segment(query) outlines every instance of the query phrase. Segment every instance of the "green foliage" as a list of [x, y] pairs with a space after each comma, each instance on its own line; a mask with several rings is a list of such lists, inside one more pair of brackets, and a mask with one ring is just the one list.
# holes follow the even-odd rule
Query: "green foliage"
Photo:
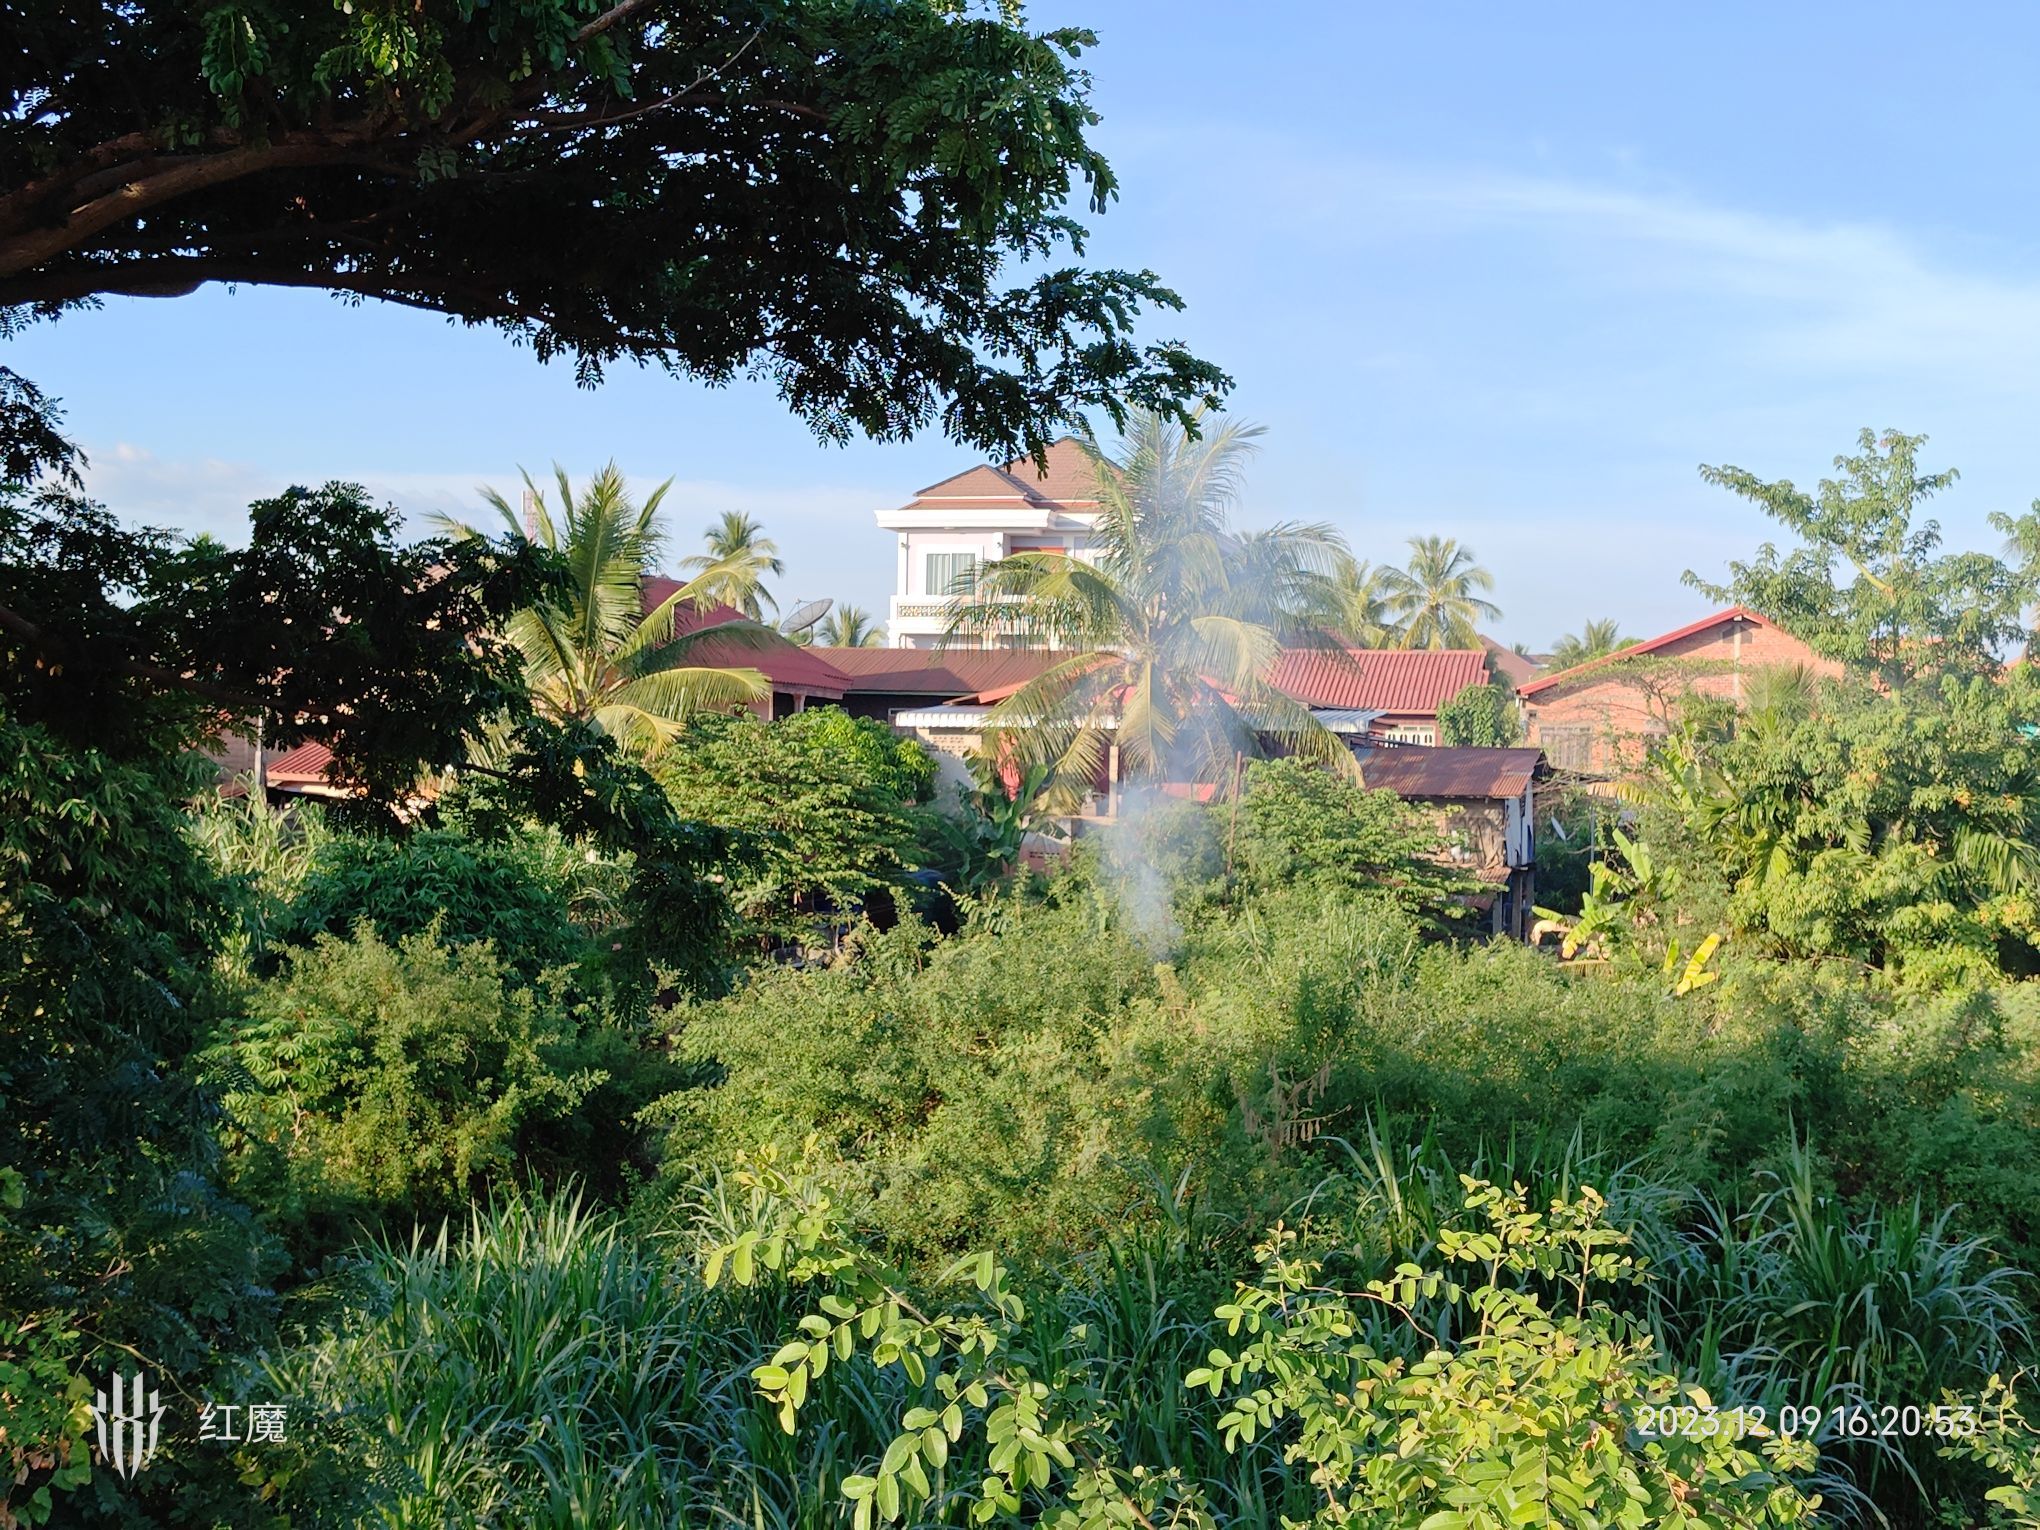
[[[893, 437], [933, 423], [986, 451], [1039, 450], [1069, 421], [1136, 403], [1172, 411], [1225, 390], [1225, 376], [1175, 343], [1136, 340], [1141, 311], [1181, 306], [1151, 272], [1085, 269], [1073, 201], [1101, 213], [1118, 192], [1112, 170], [1090, 141], [1089, 77], [1076, 60], [1096, 39], [1080, 27], [1029, 31], [1016, 8], [957, 8], [940, 0], [804, 0], [701, 12], [552, 0], [488, 7], [462, 0], [314, 5], [47, 0], [18, 15], [9, 96], [49, 106], [0, 134], [0, 306], [48, 314], [104, 294], [182, 292], [209, 280], [320, 286], [498, 326], [548, 358], [571, 355], [583, 383], [623, 356], [716, 383], [749, 373], [772, 378], [789, 406], [826, 438]], [[111, 166], [123, 179], [111, 190], [89, 183]]]
[[353, 1276], [362, 1295], [321, 1332], [251, 1369], [250, 1383], [293, 1400], [293, 1427], [284, 1445], [248, 1452], [249, 1479], [297, 1522], [319, 1525], [398, 1524], [638, 1525], [706, 1518], [708, 1503], [743, 1504], [747, 1490], [771, 1503], [793, 1486], [771, 1477], [772, 1462], [746, 1460], [745, 1440], [764, 1433], [730, 1397], [727, 1381], [757, 1344], [738, 1314], [705, 1300], [700, 1283], [683, 1281], [664, 1246], [562, 1194], [539, 1197], [499, 1196], [433, 1232], [370, 1244]]
[[971, 788], [958, 787], [954, 811], [936, 811], [927, 819], [931, 864], [938, 866], [954, 891], [973, 896], [984, 893], [1011, 876], [1019, 864], [1029, 833], [1055, 834], [1055, 820], [1041, 814], [1037, 803], [1050, 778], [1047, 766], [1033, 765], [1020, 772], [1010, 788], [995, 764], [978, 755], [971, 763], [975, 781]]
[[450, 830], [424, 830], [395, 839], [360, 836], [331, 837], [317, 848], [274, 932], [281, 942], [306, 946], [322, 935], [345, 937], [362, 923], [371, 924], [384, 939], [400, 942], [429, 930], [449, 945], [488, 943], [528, 982], [546, 969], [573, 964], [587, 953], [588, 939], [567, 920], [569, 890], [557, 863], [549, 864], [515, 838], [492, 844]]
[[[555, 467], [558, 507], [525, 475], [530, 521], [494, 489], [483, 492], [512, 535], [560, 557], [568, 573], [565, 583], [511, 615], [503, 631], [520, 656], [532, 711], [556, 724], [591, 726], [612, 737], [627, 754], [645, 758], [671, 738], [694, 712], [746, 705], [768, 698], [771, 691], [760, 673], [727, 660], [772, 639], [752, 621], [701, 626], [700, 615], [733, 572], [717, 563], [648, 609], [646, 586], [658, 573], [667, 542], [658, 515], [670, 478], [637, 503], [613, 461], [594, 475], [577, 495], [564, 469]], [[723, 650], [723, 663], [701, 662], [705, 643]]]
[[220, 1066], [238, 1082], [226, 1095], [258, 1176], [268, 1154], [281, 1159], [282, 1186], [265, 1188], [264, 1201], [293, 1215], [324, 1219], [359, 1210], [441, 1212], [458, 1207], [490, 1180], [511, 1177], [523, 1166], [534, 1131], [571, 1115], [604, 1078], [574, 1067], [575, 1030], [557, 996], [520, 984], [484, 943], [447, 949], [435, 924], [388, 945], [365, 924], [348, 941], [322, 934], [309, 950], [288, 954], [282, 973], [250, 994], [246, 1021], [237, 1023], [221, 1051]]
[[221, 728], [223, 715], [240, 726], [261, 725], [266, 746], [278, 750], [315, 737], [333, 750], [339, 769], [381, 802], [406, 795], [423, 769], [460, 760], [479, 718], [523, 705], [516, 653], [495, 636], [499, 621], [555, 577], [544, 556], [466, 536], [399, 545], [395, 508], [374, 506], [359, 486], [333, 483], [315, 491], [298, 488], [251, 506], [248, 546], [234, 550], [204, 538], [183, 546], [163, 532], [125, 530], [102, 507], [55, 488], [31, 496], [0, 484], [0, 651], [0, 688], [17, 719], [47, 723], [69, 741], [125, 756], [175, 751]]
[[927, 929], [908, 923], [883, 934], [863, 930], [851, 941], [851, 959], [819, 971], [767, 970], [730, 999], [678, 1013], [677, 1057], [717, 1071], [718, 1084], [677, 1095], [661, 1108], [673, 1131], [667, 1153], [677, 1163], [725, 1162], [734, 1152], [817, 1134], [847, 1175], [863, 1186], [892, 1250], [932, 1258], [990, 1221], [1042, 1247], [1077, 1247], [1105, 1205], [1135, 1182], [1128, 1165], [1111, 1162], [1106, 1147], [1138, 1152], [1139, 1084], [1116, 1058], [1127, 1006], [1152, 983], [1150, 962], [1128, 931], [1103, 924], [1094, 905], [1073, 890], [1066, 902], [1041, 908], [1000, 904], [981, 911], [969, 937], [931, 946]]
[[186, 837], [231, 893], [232, 926], [223, 943], [222, 959], [235, 973], [246, 977], [252, 963], [276, 937], [277, 928], [331, 836], [322, 806], [314, 801], [267, 801], [250, 779], [239, 797], [204, 792], [189, 805], [185, 822]]
[[[1246, 1443], [1272, 1428], [1290, 1433], [1284, 1456], [1307, 1464], [1323, 1499], [1310, 1525], [1361, 1524], [1459, 1530], [1524, 1524], [1645, 1526], [1690, 1520], [1724, 1527], [1804, 1523], [1819, 1505], [1791, 1481], [1815, 1461], [1812, 1447], [1755, 1425], [1751, 1444], [1731, 1433], [1639, 1431], [1636, 1410], [1712, 1400], [1680, 1379], [1600, 1294], [1606, 1287], [1644, 1280], [1623, 1233], [1604, 1224], [1605, 1201], [1590, 1188], [1540, 1214], [1522, 1196], [1467, 1177], [1464, 1211], [1475, 1226], [1441, 1228], [1433, 1269], [1409, 1261], [1353, 1293], [1324, 1285], [1322, 1262], [1297, 1255], [1282, 1228], [1259, 1250], [1263, 1276], [1217, 1312], [1244, 1347], [1216, 1349], [1184, 1382], [1234, 1394], [1222, 1424], [1228, 1442]], [[1367, 1336], [1383, 1323], [1405, 1327], [1418, 1357], [1385, 1352]]]
[[1467, 686], [1440, 706], [1436, 715], [1441, 745], [1495, 748], [1514, 747], [1522, 742], [1522, 729], [1512, 692], [1504, 686], [1483, 682]]
[[75, 1378], [113, 1346], [128, 1346], [196, 1378], [212, 1365], [216, 1351], [266, 1331], [278, 1254], [244, 1207], [220, 1192], [213, 1103], [184, 1066], [214, 1003], [210, 959], [223, 914], [219, 883], [186, 845], [176, 801], [201, 784], [190, 760], [166, 756], [128, 760], [70, 747], [49, 729], [15, 720], [0, 702], [0, 981], [0, 1361], [0, 1393], [7, 1394], [5, 1449], [27, 1472], [0, 1485], [0, 1511], [27, 1512], [49, 1492], [77, 1485], [83, 1460]]
[[1979, 1462], [2005, 1481], [1989, 1489], [1985, 1496], [1994, 1507], [1989, 1524], [2020, 1530], [2040, 1528], [2040, 1431], [2023, 1413], [2015, 1384], [1993, 1374], [1976, 1401], [1981, 1424], [1975, 1437], [1945, 1448], [1943, 1455]]
[[[1834, 458], [1837, 474], [1808, 495], [1788, 480], [1768, 482], [1739, 467], [1702, 467], [1702, 477], [1752, 501], [1803, 543], [1783, 555], [1767, 544], [1751, 562], [1732, 562], [1728, 582], [1714, 585], [1688, 572], [1686, 581], [1720, 602], [1746, 605], [1777, 621], [1824, 655], [1897, 684], [1920, 673], [1989, 672], [2027, 637], [2023, 614], [2040, 590], [2040, 567], [2027, 558], [2015, 565], [1985, 553], [1942, 554], [1939, 522], [1914, 523], [1921, 506], [1958, 479], [1955, 470], [1922, 473], [1916, 456], [1926, 437], [1862, 430], [1858, 455]], [[1993, 523], [2016, 544], [2040, 547], [2040, 510], [2016, 520], [1999, 515]]]
[[811, 939], [828, 918], [845, 920], [881, 890], [888, 895], [914, 856], [919, 826], [918, 801], [932, 789], [934, 766], [923, 748], [876, 721], [849, 717], [838, 708], [814, 708], [776, 722], [745, 715], [699, 718], [656, 761], [657, 776], [678, 812], [734, 836], [741, 857], [732, 892], [738, 912], [752, 930], [777, 942]]
[[[966, 1510], [973, 1525], [1017, 1516], [1062, 1530], [1099, 1530], [1146, 1521], [1173, 1506], [1170, 1523], [1210, 1524], [1174, 1470], [1123, 1469], [1101, 1458], [1100, 1396], [1077, 1377], [1056, 1372], [1028, 1335], [1026, 1302], [1009, 1288], [1009, 1274], [990, 1253], [968, 1253], [935, 1279], [932, 1290], [975, 1288], [978, 1298], [963, 1310], [922, 1314], [905, 1275], [874, 1259], [846, 1236], [834, 1204], [816, 1179], [787, 1172], [767, 1152], [737, 1170], [737, 1187], [754, 1192], [754, 1224], [707, 1255], [702, 1279], [711, 1289], [725, 1276], [739, 1288], [780, 1273], [792, 1287], [820, 1287], [814, 1309], [798, 1319], [799, 1338], [789, 1338], [751, 1376], [787, 1434], [796, 1432], [800, 1411], [829, 1369], [863, 1350], [878, 1369], [897, 1366], [927, 1403], [905, 1412], [878, 1462], [841, 1482], [855, 1530], [900, 1521], [938, 1497]], [[968, 1412], [986, 1441], [983, 1477], [951, 1488], [946, 1480], [952, 1450], [963, 1438]]]
[[1464, 912], [1455, 899], [1480, 890], [1479, 883], [1442, 863], [1443, 839], [1424, 813], [1387, 791], [1372, 791], [1300, 759], [1256, 760], [1245, 772], [1245, 794], [1239, 810], [1234, 856], [1237, 871], [1250, 889], [1271, 889], [1301, 884], [1386, 894], [1400, 908], [1430, 920], [1450, 919]]
[[725, 876], [732, 855], [728, 836], [718, 828], [680, 817], [666, 793], [645, 769], [620, 755], [615, 740], [586, 723], [557, 726], [532, 718], [510, 735], [508, 768], [462, 775], [456, 809], [465, 832], [482, 839], [530, 843], [535, 826], [592, 859], [628, 868], [621, 888], [603, 898], [603, 908], [589, 921], [609, 936], [607, 966], [622, 997], [635, 1003], [670, 988], [693, 995], [723, 992], [733, 972], [732, 911]]
[[1726, 739], [1684, 726], [1659, 750], [1641, 795], [1664, 815], [1644, 824], [1651, 853], [1689, 868], [1686, 884], [1702, 895], [1713, 884], [1731, 927], [1785, 957], [1844, 958], [1921, 988], [2040, 968], [2040, 774], [2024, 724], [2033, 711], [2028, 684], [1951, 676], [1892, 695], [1832, 686], [1820, 694], [1819, 705], [1749, 715]]

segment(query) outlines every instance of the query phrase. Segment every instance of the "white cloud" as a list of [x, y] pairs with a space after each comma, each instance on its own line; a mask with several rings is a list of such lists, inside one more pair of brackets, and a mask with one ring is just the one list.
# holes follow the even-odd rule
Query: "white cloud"
[[[1933, 245], [1925, 231], [1860, 220], [1814, 220], [1723, 206], [1675, 187], [1622, 188], [1563, 177], [1410, 168], [1341, 159], [1294, 165], [1276, 195], [1305, 210], [1319, 240], [1356, 244], [1477, 234], [1502, 239], [1494, 254], [1503, 263], [1535, 258], [1599, 285], [1605, 294], [1674, 292], [1719, 306], [1728, 339], [1746, 342], [1749, 359], [1827, 373], [1856, 368], [1924, 368], [1958, 376], [1985, 367], [1993, 380], [2029, 382], [2040, 367], [2040, 281], [1966, 267]], [[1668, 334], [1683, 329], [1674, 311], [1663, 315]]]
[[[743, 485], [713, 480], [674, 480], [662, 506], [670, 537], [670, 563], [698, 550], [700, 530], [726, 509], [749, 513], [777, 542], [788, 573], [777, 585], [783, 604], [824, 594], [881, 610], [892, 587], [892, 540], [873, 527], [871, 512], [888, 499], [867, 489], [835, 483]], [[279, 493], [296, 480], [250, 462], [166, 456], [130, 442], [88, 446], [87, 490], [128, 522], [209, 534], [233, 545], [245, 541], [248, 504]], [[442, 515], [494, 531], [500, 520], [482, 498], [481, 487], [494, 487], [515, 505], [522, 485], [515, 467], [457, 472], [384, 471], [365, 466], [324, 475], [361, 483], [375, 500], [399, 506], [413, 535], [428, 534]], [[633, 492], [643, 497], [662, 481], [652, 476], [626, 473]], [[552, 494], [552, 479], [534, 477], [542, 491]]]

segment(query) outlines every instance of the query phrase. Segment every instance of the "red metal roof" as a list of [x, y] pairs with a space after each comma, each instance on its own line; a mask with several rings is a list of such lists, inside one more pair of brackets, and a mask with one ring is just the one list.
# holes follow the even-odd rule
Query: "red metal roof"
[[1416, 747], [1358, 750], [1364, 786], [1370, 789], [1387, 789], [1404, 798], [1491, 799], [1517, 797], [1532, 783], [1544, 762], [1540, 748]]
[[324, 782], [329, 779], [327, 773], [332, 757], [330, 749], [322, 743], [306, 742], [264, 761], [264, 773], [271, 783]]
[[[813, 651], [774, 633], [757, 649], [742, 643], [705, 640], [690, 652], [688, 663], [696, 667], [757, 670], [777, 689], [803, 691], [828, 699], [841, 699], [850, 683], [848, 676]], [[746, 619], [740, 611], [721, 603], [703, 607], [679, 606], [675, 611], [675, 633], [690, 633]], [[658, 575], [644, 581], [644, 603], [646, 611], [654, 610], [682, 586], [680, 581]]]
[[1310, 650], [1287, 650], [1280, 656], [1270, 678], [1274, 686], [1312, 707], [1368, 709], [1394, 714], [1435, 714], [1439, 706], [1467, 687], [1487, 681], [1486, 654], [1480, 650], [1354, 650], [1340, 654]]
[[1755, 612], [1738, 605], [1720, 611], [1667, 633], [1534, 680], [1517, 688], [1519, 695], [1527, 696], [1577, 678], [1589, 671], [1609, 664], [1617, 660], [1651, 653], [1719, 625], [1735, 620], [1744, 620], [1777, 630], [1777, 624]]
[[1536, 676], [1537, 665], [1527, 655], [1483, 635], [1482, 642], [1492, 668], [1511, 685], [1520, 686]]
[[1018, 688], [1070, 654], [1033, 650], [951, 650], [817, 647], [812, 651], [848, 676], [848, 694], [910, 694], [953, 698], [976, 695], [988, 689]]

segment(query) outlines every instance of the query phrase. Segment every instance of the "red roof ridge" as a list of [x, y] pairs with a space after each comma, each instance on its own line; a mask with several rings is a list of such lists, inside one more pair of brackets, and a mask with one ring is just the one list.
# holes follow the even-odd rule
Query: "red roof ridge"
[[1742, 605], [1734, 605], [1653, 638], [1627, 646], [1531, 681], [1518, 688], [1518, 694], [1525, 696], [1541, 691], [1617, 660], [1654, 652], [1713, 626], [1732, 620], [1747, 620], [1775, 630], [1781, 630], [1776, 622]]
[[1050, 443], [1044, 454], [1049, 460], [1046, 470], [1037, 472], [1031, 480], [1020, 470], [1034, 460], [1024, 455], [1012, 458], [1003, 463], [980, 462], [915, 491], [914, 500], [936, 497], [949, 498], [983, 498], [987, 495], [942, 495], [940, 491], [959, 485], [981, 473], [991, 473], [1011, 487], [1013, 492], [1033, 506], [1044, 507], [1095, 500], [1095, 495], [1058, 495], [1050, 492], [1049, 486], [1061, 468], [1072, 464], [1057, 461], [1057, 456], [1068, 457], [1068, 447], [1085, 453], [1084, 443], [1073, 435], [1065, 435]]

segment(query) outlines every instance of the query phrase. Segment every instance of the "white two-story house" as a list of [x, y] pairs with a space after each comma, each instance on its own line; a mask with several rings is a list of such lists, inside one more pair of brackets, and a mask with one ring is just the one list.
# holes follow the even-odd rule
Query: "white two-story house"
[[1000, 465], [982, 464], [920, 491], [907, 505], [877, 513], [877, 525], [897, 537], [897, 582], [886, 625], [892, 647], [934, 648], [944, 632], [943, 610], [951, 595], [967, 591], [981, 565], [1027, 549], [1054, 549], [1082, 559], [1091, 555], [1091, 532], [1099, 514], [1094, 463], [1075, 439], [1065, 437], [1048, 448], [1046, 472], [1026, 456]]

